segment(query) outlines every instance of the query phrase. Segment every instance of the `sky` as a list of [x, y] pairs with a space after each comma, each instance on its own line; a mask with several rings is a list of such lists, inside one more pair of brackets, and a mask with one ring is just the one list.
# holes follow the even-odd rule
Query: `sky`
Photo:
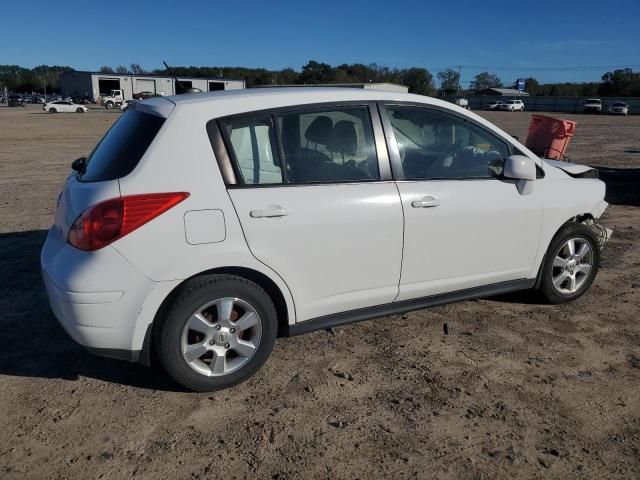
[[298, 70], [311, 59], [335, 66], [344, 63], [372, 63], [392, 67], [425, 67], [434, 75], [446, 68], [461, 65], [462, 83], [468, 82], [480, 71], [495, 73], [506, 83], [512, 83], [516, 78], [533, 76], [541, 82], [572, 81], [597, 81], [606, 71], [626, 65], [640, 71], [640, 0], [582, 0], [490, 2], [458, 0], [420, 1], [334, 0], [312, 1], [233, 1], [171, 0], [106, 2], [58, 0], [54, 2], [37, 0], [28, 2], [28, 8], [16, 1], [1, 8], [0, 64], [16, 64], [26, 67], [48, 64], [67, 65], [79, 70], [96, 70], [103, 65], [117, 66], [138, 63], [148, 70], [163, 68], [162, 61], [175, 66], [240, 66], [276, 69], [291, 67]]

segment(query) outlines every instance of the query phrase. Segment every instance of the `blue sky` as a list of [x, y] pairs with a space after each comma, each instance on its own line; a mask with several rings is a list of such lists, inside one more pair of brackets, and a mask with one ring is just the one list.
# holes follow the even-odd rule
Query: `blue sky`
[[464, 1], [395, 1], [325, 0], [319, 2], [289, 1], [147, 1], [97, 2], [91, 0], [44, 2], [30, 1], [28, 9], [17, 2], [1, 7], [0, 64], [17, 64], [28, 67], [43, 64], [69, 65], [77, 69], [94, 70], [103, 65], [128, 65], [135, 62], [148, 69], [161, 68], [163, 59], [171, 65], [196, 66], [237, 66], [299, 69], [311, 59], [335, 65], [342, 63], [375, 63], [392, 67], [424, 66], [434, 74], [445, 67], [462, 65], [462, 81], [469, 81], [479, 71], [487, 70], [498, 75], [506, 84], [518, 77], [534, 76], [540, 81], [597, 81], [607, 68], [573, 69], [566, 68], [634, 65], [640, 70], [640, 0], [580, 1], [556, 0], [500, 2]]

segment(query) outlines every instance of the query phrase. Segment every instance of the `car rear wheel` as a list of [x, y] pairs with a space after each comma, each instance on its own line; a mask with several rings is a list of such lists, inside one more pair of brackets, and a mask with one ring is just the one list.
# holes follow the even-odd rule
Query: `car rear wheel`
[[544, 262], [540, 289], [544, 297], [550, 302], [555, 304], [564, 303], [577, 299], [588, 290], [595, 278], [598, 270], [600, 254], [600, 247], [594, 235], [589, 228], [581, 224], [572, 224], [560, 231], [553, 240], [550, 245]]
[[163, 368], [176, 382], [189, 389], [197, 391], [213, 391], [229, 387], [248, 379], [265, 363], [273, 348], [277, 332], [277, 314], [272, 300], [260, 286], [244, 278], [230, 275], [211, 275], [194, 279], [183, 286], [154, 329], [155, 348]]
[[57, 110], [54, 108], [50, 108], [49, 111], [49, 113], [57, 113]]

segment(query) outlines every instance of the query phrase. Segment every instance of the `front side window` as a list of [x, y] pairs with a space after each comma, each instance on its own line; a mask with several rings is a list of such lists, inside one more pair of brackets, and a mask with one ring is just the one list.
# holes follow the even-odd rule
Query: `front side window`
[[265, 117], [232, 119], [227, 121], [223, 121], [223, 126], [232, 148], [236, 163], [237, 171], [241, 175], [243, 184], [279, 184], [283, 182], [283, 177], [272, 120], [270, 116]]
[[509, 149], [506, 143], [480, 127], [456, 116], [430, 109], [408, 106], [398, 106], [392, 105], [386, 107], [398, 146], [402, 168], [402, 172], [393, 171], [396, 177], [406, 179], [444, 179], [493, 178], [501, 175], [505, 159], [509, 154]]
[[376, 151], [373, 138], [373, 131], [368, 108], [364, 106], [346, 106], [285, 113], [276, 115], [280, 134], [283, 154], [287, 170], [287, 182], [292, 183], [332, 183], [377, 180], [379, 175]]

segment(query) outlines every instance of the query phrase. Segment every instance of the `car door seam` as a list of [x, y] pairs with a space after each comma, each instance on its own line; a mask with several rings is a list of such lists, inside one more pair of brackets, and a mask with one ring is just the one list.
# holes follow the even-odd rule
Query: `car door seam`
[[[297, 323], [297, 314], [296, 310], [295, 299], [291, 290], [291, 289], [286, 281], [277, 271], [257, 257], [251, 248], [248, 241], [240, 216], [238, 212], [235, 204], [227, 188], [225, 188], [228, 197], [232, 207], [236, 215], [237, 220], [248, 250], [253, 258], [267, 268], [272, 272], [279, 277], [288, 290], [291, 298], [291, 303], [293, 307], [293, 316], [294, 324]], [[288, 324], [290, 319], [286, 319]]]
[[392, 301], [392, 303], [396, 301], [400, 295], [400, 292], [402, 280], [405, 241], [406, 223], [406, 219], [405, 215], [403, 202], [399, 187], [394, 180], [394, 185], [398, 194], [399, 201], [402, 213], [402, 243], [401, 248], [400, 269], [399, 273], [397, 293], [395, 297]]

